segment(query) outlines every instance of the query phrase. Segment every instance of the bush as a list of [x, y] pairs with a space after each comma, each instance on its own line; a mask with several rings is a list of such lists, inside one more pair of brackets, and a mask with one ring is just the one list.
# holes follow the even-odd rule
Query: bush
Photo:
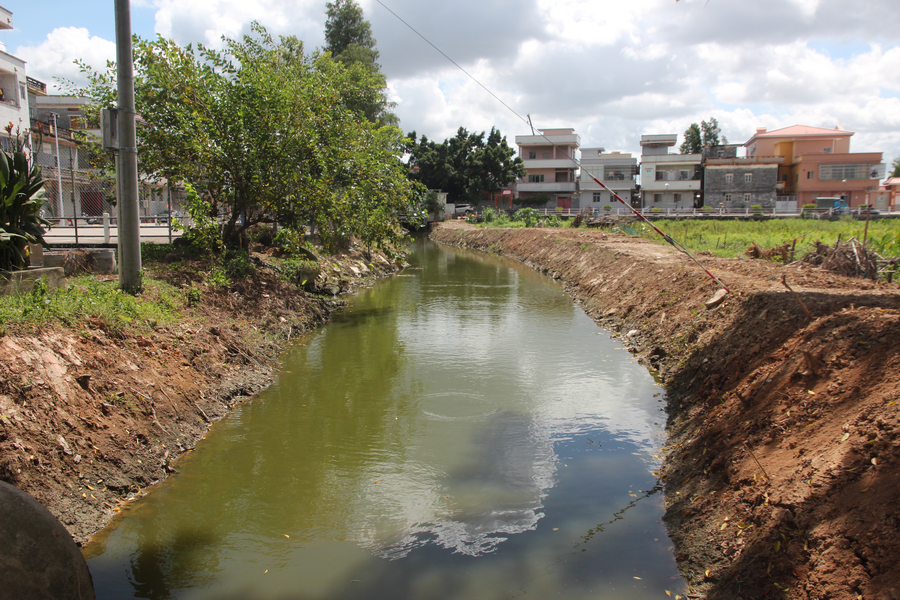
[[604, 211], [609, 212], [612, 208], [612, 206], [608, 204], [602, 207]]
[[699, 209], [704, 213], [708, 213], [706, 214], [713, 212], [714, 209], [710, 206], [703, 206]]
[[[213, 214], [211, 202], [201, 197], [190, 183], [185, 183], [186, 195], [186, 207], [194, 224], [183, 236], [194, 250], [201, 254], [212, 253], [220, 253], [224, 247], [220, 226], [217, 219]], [[181, 231], [182, 227], [177, 220], [173, 220], [173, 229]]]
[[750, 209], [751, 209], [752, 212], [757, 213], [761, 213], [763, 208], [762, 205], [761, 205], [755, 204], [757, 205], [751, 205]]
[[518, 222], [523, 222], [526, 228], [534, 226], [541, 218], [541, 214], [533, 208], [522, 208], [515, 212], [512, 220]]
[[[50, 226], [49, 222], [40, 216], [43, 198], [43, 182], [38, 168], [32, 165], [30, 169], [25, 155], [20, 149], [11, 156], [4, 152], [0, 152], [0, 270], [20, 270], [28, 267], [29, 243], [45, 245], [43, 238], [43, 226]], [[12, 125], [6, 128], [7, 133], [11, 133]]]

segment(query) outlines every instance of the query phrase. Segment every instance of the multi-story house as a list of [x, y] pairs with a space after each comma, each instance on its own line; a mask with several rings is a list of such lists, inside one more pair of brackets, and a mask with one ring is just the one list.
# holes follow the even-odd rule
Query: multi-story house
[[641, 135], [642, 154], [641, 159], [641, 184], [644, 208], [677, 209], [688, 209], [699, 207], [701, 186], [700, 171], [702, 154], [669, 154], [668, 149], [677, 143], [677, 134]]
[[[18, 129], [20, 134], [24, 135], [30, 124], [29, 117], [28, 88], [30, 81], [26, 75], [25, 61], [0, 49], [0, 125], [5, 127], [9, 123], [13, 124], [13, 131], [0, 130], [0, 144], [3, 150], [8, 150], [14, 146], [14, 139]], [[0, 30], [13, 28], [12, 13], [0, 6]]]
[[578, 167], [576, 153], [580, 145], [580, 137], [571, 129], [541, 129], [539, 135], [524, 135], [516, 136], [516, 142], [527, 173], [516, 185], [517, 197], [522, 198], [543, 194], [548, 195], [547, 207], [573, 208], [573, 199], [577, 199], [577, 186], [576, 171]]
[[589, 208], [595, 210], [604, 206], [621, 207], [620, 203], [613, 198], [610, 193], [602, 188], [592, 177], [596, 177], [630, 205], [640, 208], [640, 202], [635, 193], [636, 188], [637, 160], [627, 153], [615, 152], [604, 154], [604, 148], [582, 148], [581, 153], [581, 169], [579, 185], [580, 193], [580, 202], [578, 208]]
[[718, 145], [703, 147], [703, 205], [715, 208], [734, 209], [741, 209], [753, 206], [762, 206], [764, 210], [774, 210], [777, 204], [779, 184], [778, 179], [778, 169], [784, 158], [779, 156], [737, 157], [737, 145]]
[[857, 207], [867, 202], [867, 192], [875, 188], [878, 181], [884, 177], [885, 171], [881, 152], [850, 153], [850, 139], [854, 133], [838, 127], [832, 130], [822, 128], [797, 125], [769, 132], [763, 127], [757, 129], [756, 134], [744, 144], [748, 157], [767, 156], [782, 156], [784, 161], [779, 168], [779, 182], [784, 184], [784, 194], [797, 197], [798, 205], [815, 204], [818, 197], [844, 197], [851, 207]]

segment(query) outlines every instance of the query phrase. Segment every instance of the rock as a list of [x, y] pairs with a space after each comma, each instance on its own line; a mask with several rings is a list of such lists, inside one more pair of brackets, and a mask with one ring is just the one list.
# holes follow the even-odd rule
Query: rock
[[0, 480], [0, 579], [3, 583], [3, 596], [10, 598], [60, 600], [70, 599], [90, 600], [95, 598], [91, 576], [83, 556], [65, 527], [43, 506], [31, 496]]
[[720, 289], [708, 300], [705, 303], [707, 309], [712, 309], [721, 304], [724, 299], [728, 293], [724, 288]]
[[626, 337], [633, 337], [639, 334], [640, 333], [639, 330], [630, 330], [626, 335]]

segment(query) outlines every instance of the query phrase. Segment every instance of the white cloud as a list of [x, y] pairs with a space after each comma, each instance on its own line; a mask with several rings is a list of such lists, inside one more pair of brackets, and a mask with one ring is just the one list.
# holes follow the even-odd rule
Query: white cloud
[[84, 85], [87, 81], [74, 63], [74, 59], [79, 59], [96, 69], [103, 70], [108, 60], [115, 60], [116, 51], [114, 42], [90, 35], [86, 28], [62, 27], [50, 32], [42, 43], [36, 46], [20, 46], [14, 51], [15, 55], [26, 61], [26, 71], [28, 75], [47, 84], [49, 93], [61, 93], [58, 80], [62, 79], [71, 81], [77, 85]]

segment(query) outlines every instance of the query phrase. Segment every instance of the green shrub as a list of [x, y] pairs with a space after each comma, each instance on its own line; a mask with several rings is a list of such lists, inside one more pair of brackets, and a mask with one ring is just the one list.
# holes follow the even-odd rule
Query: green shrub
[[612, 206], [608, 204], [607, 204], [602, 207], [604, 211], [609, 212], [612, 208]]
[[541, 214], [536, 210], [532, 208], [522, 208], [515, 212], [512, 219], [514, 221], [523, 223], [525, 227], [533, 227], [541, 218]]
[[[43, 199], [43, 182], [38, 168], [33, 165], [29, 167], [27, 159], [20, 147], [11, 156], [4, 152], [0, 152], [0, 270], [22, 270], [28, 265], [29, 243], [44, 245], [42, 227], [51, 225], [48, 221], [40, 216]], [[11, 134], [12, 124], [4, 129]]]
[[[192, 248], [200, 254], [212, 253], [220, 253], [224, 247], [220, 225], [217, 219], [213, 214], [211, 202], [198, 194], [191, 184], [185, 182], [186, 196], [185, 204], [193, 222], [194, 226], [187, 230], [183, 236], [190, 244]], [[183, 227], [177, 219], [173, 219], [173, 229], [180, 231]]]

